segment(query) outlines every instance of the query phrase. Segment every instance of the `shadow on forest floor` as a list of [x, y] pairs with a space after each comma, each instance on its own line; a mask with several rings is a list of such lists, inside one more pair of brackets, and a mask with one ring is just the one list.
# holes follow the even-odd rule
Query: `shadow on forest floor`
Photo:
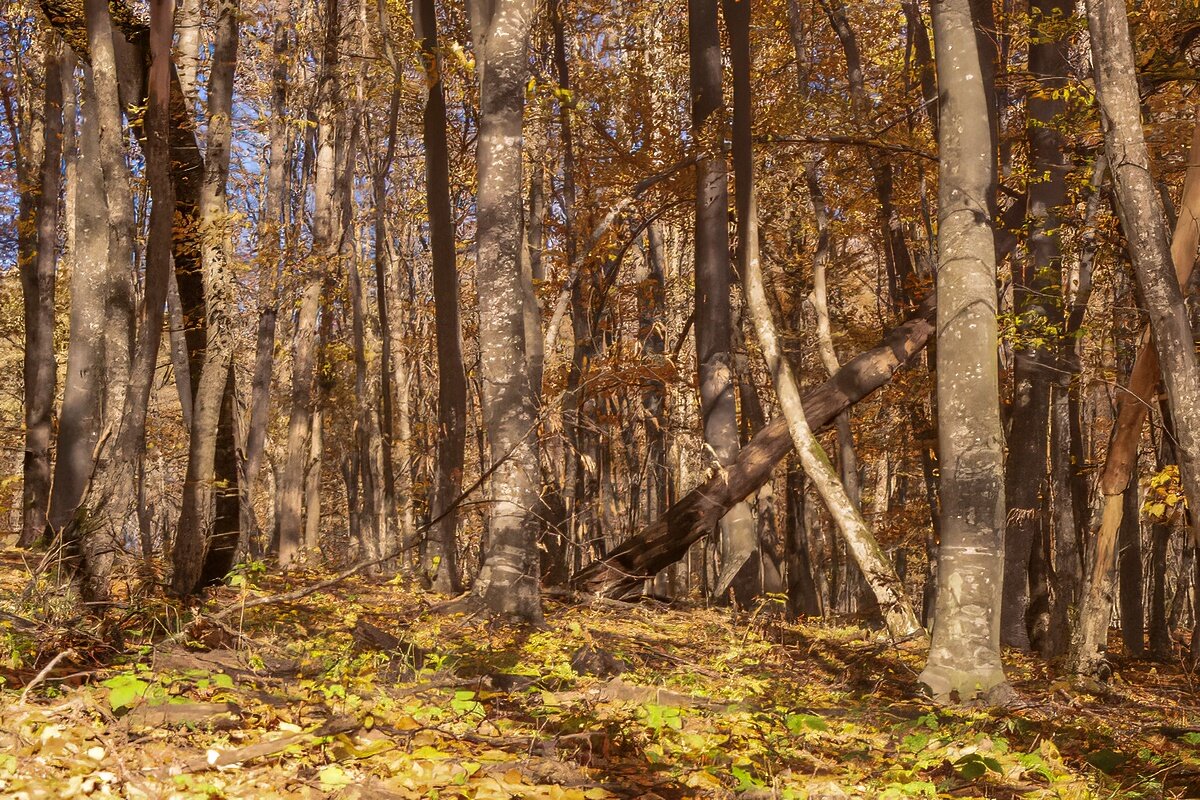
[[[393, 798], [753, 798], [934, 797], [1045, 798], [1200, 797], [1200, 726], [1200, 700], [1180, 668], [1141, 662], [1119, 663], [1113, 684], [1086, 693], [1039, 660], [1010, 653], [1009, 672], [1021, 697], [1020, 707], [1001, 712], [938, 709], [914, 691], [922, 654], [892, 647], [861, 627], [786, 623], [764, 609], [754, 614], [650, 604], [547, 605], [546, 626], [536, 629], [430, 610], [430, 597], [399, 581], [378, 585], [356, 577], [292, 603], [268, 604], [213, 621], [209, 615], [261, 595], [284, 592], [325, 577], [314, 573], [277, 577], [243, 573], [243, 587], [217, 590], [200, 614], [154, 599], [116, 607], [105, 629], [32, 621], [44, 608], [21, 596], [29, 577], [16, 551], [5, 551], [0, 563], [0, 797]], [[180, 643], [164, 643], [181, 619], [191, 620]], [[70, 649], [23, 698], [23, 690], [55, 657]]]

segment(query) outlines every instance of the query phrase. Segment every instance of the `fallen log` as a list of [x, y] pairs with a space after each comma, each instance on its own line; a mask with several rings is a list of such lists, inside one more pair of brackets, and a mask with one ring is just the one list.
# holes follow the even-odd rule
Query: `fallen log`
[[[785, 419], [779, 414], [744, 447], [734, 463], [712, 476], [669, 508], [663, 515], [601, 559], [591, 562], [570, 578], [572, 588], [616, 600], [640, 595], [644, 581], [684, 557], [692, 544], [710, 533], [728, 509], [767, 483], [776, 465], [794, 449]], [[802, 403], [805, 416], [815, 432], [827, 427], [841, 413], [891, 381], [894, 373], [909, 363], [926, 345], [935, 331], [936, 305], [932, 293], [905, 322], [888, 332], [876, 346], [849, 361], [828, 380], [806, 394]]]

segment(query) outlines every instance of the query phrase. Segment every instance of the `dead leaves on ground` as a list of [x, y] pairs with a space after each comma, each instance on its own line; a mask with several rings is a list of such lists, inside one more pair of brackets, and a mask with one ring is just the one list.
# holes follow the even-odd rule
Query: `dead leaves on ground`
[[[432, 613], [420, 592], [355, 579], [294, 604], [253, 608], [234, 626], [234, 649], [193, 650], [180, 645], [142, 649], [81, 687], [50, 681], [33, 693], [35, 702], [18, 705], [19, 687], [0, 687], [0, 797], [259, 798], [290, 797], [389, 798], [676, 798], [1005, 797], [1054, 798], [1186, 796], [1188, 775], [1200, 769], [1200, 735], [1140, 734], [1152, 724], [1196, 725], [1200, 713], [1155, 710], [1168, 682], [1114, 688], [1130, 695], [1119, 719], [1103, 714], [1113, 700], [1066, 699], [1034, 662], [1011, 665], [1031, 703], [1024, 710], [1001, 717], [931, 709], [910, 690], [921, 655], [888, 647], [861, 629], [786, 625], [765, 614], [748, 619], [703, 609], [553, 607], [544, 630]], [[221, 590], [222, 606], [237, 599], [233, 590]]]

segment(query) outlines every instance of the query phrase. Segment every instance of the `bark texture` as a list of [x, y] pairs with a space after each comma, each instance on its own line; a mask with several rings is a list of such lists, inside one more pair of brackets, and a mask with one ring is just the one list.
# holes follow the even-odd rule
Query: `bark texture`
[[521, 265], [522, 233], [522, 122], [530, 27], [533, 15], [532, 0], [470, 0], [468, 7], [480, 79], [480, 115], [476, 157], [478, 172], [476, 285], [480, 303], [479, 330], [484, 428], [496, 467], [490, 479], [491, 502], [483, 563], [472, 591], [491, 611], [527, 620], [540, 620], [539, 559], [536, 546], [539, 468], [534, 434], [535, 412], [526, 353]]
[[[1182, 483], [1188, 497], [1200, 497], [1200, 471], [1196, 459], [1200, 451], [1200, 376], [1181, 288], [1190, 277], [1200, 230], [1197, 226], [1200, 176], [1194, 167], [1200, 144], [1200, 129], [1193, 135], [1193, 149], [1173, 241], [1168, 236], [1163, 204], [1152, 177], [1142, 124], [1141, 111], [1127, 11], [1123, 0], [1089, 0], [1087, 7], [1095, 80], [1118, 217], [1128, 241], [1128, 250], [1148, 317], [1153, 351], [1144, 346], [1135, 361], [1127, 392], [1122, 394], [1114, 436], [1101, 480], [1101, 490], [1105, 496], [1103, 517], [1069, 660], [1076, 671], [1106, 676], [1105, 650], [1108, 618], [1111, 613], [1114, 549], [1122, 515], [1120, 497], [1136, 466], [1136, 446], [1146, 414], [1143, 398], [1148, 398], [1162, 376], [1177, 438]], [[1196, 536], [1197, 516], [1193, 514], [1193, 542]]]
[[991, 218], [996, 178], [996, 144], [990, 120], [992, 98], [986, 88], [987, 65], [977, 41], [977, 21], [970, 0], [935, 0], [932, 8], [939, 89], [941, 93], [939, 143], [937, 398], [941, 513], [936, 606], [930, 653], [919, 680], [939, 702], [967, 703], [1002, 699], [1008, 690], [1000, 658], [999, 628], [1002, 582], [1004, 515], [1003, 468], [1004, 444], [998, 400], [995, 245]]

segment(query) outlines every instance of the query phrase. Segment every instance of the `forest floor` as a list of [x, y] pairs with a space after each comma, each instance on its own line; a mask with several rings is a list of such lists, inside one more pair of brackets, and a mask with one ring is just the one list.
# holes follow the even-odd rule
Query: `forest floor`
[[186, 626], [188, 635], [167, 641], [196, 611], [153, 599], [124, 603], [103, 636], [80, 623], [30, 626], [50, 596], [31, 582], [20, 552], [0, 550], [0, 797], [261, 798], [287, 797], [388, 798], [874, 798], [939, 797], [1037, 798], [1200, 797], [1200, 693], [1179, 667], [1120, 661], [1110, 686], [1079, 687], [1036, 660], [1013, 656], [1007, 664], [1020, 699], [1015, 708], [991, 713], [934, 708], [914, 690], [922, 654], [891, 646], [863, 627], [785, 623], [767, 607], [753, 614], [652, 604], [567, 604], [548, 600], [545, 627], [521, 627], [431, 608], [431, 597], [398, 582], [374, 583], [357, 576], [295, 601], [242, 606], [328, 578], [315, 572], [276, 577], [251, 568], [209, 598], [200, 615], [225, 617]]

